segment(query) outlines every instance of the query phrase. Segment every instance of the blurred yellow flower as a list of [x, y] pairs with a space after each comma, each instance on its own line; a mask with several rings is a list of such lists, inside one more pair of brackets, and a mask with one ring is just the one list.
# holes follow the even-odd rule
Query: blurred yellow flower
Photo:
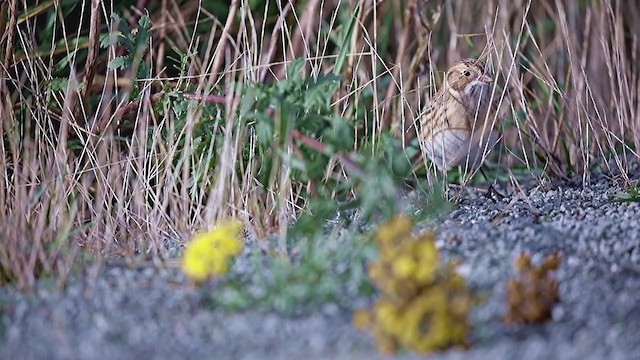
[[194, 237], [185, 250], [182, 258], [181, 267], [184, 273], [196, 282], [200, 282], [206, 280], [212, 276], [219, 276], [228, 272], [230, 261], [243, 250], [244, 244], [240, 236], [243, 227], [241, 222], [235, 219], [231, 219], [221, 223], [212, 230], [207, 232], [198, 234]]
[[379, 259], [368, 266], [368, 275], [381, 293], [381, 297], [369, 311], [361, 310], [354, 315], [353, 322], [360, 329], [367, 329], [373, 332], [378, 349], [384, 354], [392, 354], [400, 348], [405, 348], [424, 354], [458, 345], [466, 346], [466, 337], [469, 331], [468, 317], [472, 304], [472, 294], [467, 290], [465, 278], [456, 273], [456, 266], [452, 263], [442, 264], [435, 242], [435, 233], [428, 231], [414, 236], [414, 225], [410, 218], [405, 215], [399, 215], [380, 227], [374, 237], [379, 250]]
[[414, 276], [417, 281], [422, 284], [427, 284], [432, 282], [435, 278], [437, 274], [440, 262], [438, 250], [435, 245], [435, 241], [428, 234], [419, 239], [414, 248], [414, 254], [419, 258], [418, 263], [420, 264], [415, 271]]
[[413, 222], [407, 215], [400, 215], [393, 218], [378, 229], [375, 235], [377, 241], [381, 246], [394, 244], [409, 236], [413, 228]]
[[412, 256], [412, 254], [405, 254], [397, 257], [392, 264], [393, 271], [393, 275], [399, 278], [408, 278], [412, 276], [415, 272], [417, 265]]

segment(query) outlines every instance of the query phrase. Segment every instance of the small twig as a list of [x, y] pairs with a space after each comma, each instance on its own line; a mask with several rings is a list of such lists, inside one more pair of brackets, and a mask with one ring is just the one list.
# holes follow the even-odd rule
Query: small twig
[[[207, 94], [185, 93], [181, 94], [186, 98], [192, 100], [201, 100], [207, 102], [215, 103], [220, 104], [227, 104], [228, 97], [224, 95]], [[238, 104], [239, 100], [236, 98], [231, 97], [231, 102]]]

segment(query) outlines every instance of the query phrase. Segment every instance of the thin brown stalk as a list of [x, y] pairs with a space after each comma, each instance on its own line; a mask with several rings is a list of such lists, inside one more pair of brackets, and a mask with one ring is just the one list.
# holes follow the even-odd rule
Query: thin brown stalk
[[101, 0], [92, 0], [91, 5], [90, 27], [89, 34], [89, 42], [87, 58], [85, 64], [85, 75], [83, 80], [84, 86], [80, 98], [86, 102], [97, 68], [97, 61], [99, 54], [99, 31], [101, 23], [101, 17], [100, 10]]
[[224, 51], [227, 45], [230, 34], [231, 27], [235, 24], [235, 20], [236, 18], [239, 5], [239, 0], [232, 0], [229, 9], [228, 15], [226, 20], [225, 25], [221, 34], [219, 43], [214, 53], [214, 59], [213, 64], [211, 68], [211, 73], [209, 79], [209, 84], [216, 84], [220, 75], [219, 72], [224, 60]]
[[[4, 42], [6, 48], [5, 53], [5, 57], [3, 61], [4, 69], [8, 69], [11, 61], [11, 59], [14, 55], [14, 40], [17, 30], [18, 11], [17, 10], [17, 0], [12, 0], [9, 10], [9, 20], [8, 31], [5, 35], [6, 35], [6, 42]], [[0, 74], [4, 79], [4, 70]]]

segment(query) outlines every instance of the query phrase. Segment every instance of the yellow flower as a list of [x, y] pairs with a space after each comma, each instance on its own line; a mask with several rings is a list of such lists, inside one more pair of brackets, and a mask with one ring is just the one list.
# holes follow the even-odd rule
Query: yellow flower
[[415, 279], [422, 284], [425, 284], [429, 283], [435, 279], [438, 270], [440, 266], [438, 250], [437, 249], [434, 242], [426, 238], [422, 238], [421, 242], [415, 245], [414, 252], [419, 259], [418, 261], [419, 265], [415, 272]]
[[369, 329], [375, 336], [378, 348], [383, 354], [392, 354], [400, 348], [404, 348], [421, 353], [427, 353], [457, 345], [466, 345], [466, 337], [469, 331], [468, 318], [473, 299], [466, 287], [465, 279], [455, 272], [455, 265], [451, 263], [441, 264], [439, 252], [435, 244], [436, 234], [430, 231], [417, 235], [413, 235], [413, 224], [410, 218], [405, 215], [398, 215], [377, 230], [375, 237], [379, 252], [379, 259], [368, 266], [368, 275], [382, 294], [369, 313], [362, 311], [354, 315], [354, 324], [361, 329]]
[[379, 299], [374, 306], [374, 314], [375, 318], [378, 323], [380, 328], [384, 330], [386, 333], [393, 334], [397, 333], [399, 328], [402, 326], [401, 320], [399, 316], [398, 310], [394, 304], [389, 301], [383, 299]]
[[229, 263], [231, 259], [242, 251], [244, 245], [240, 237], [242, 226], [240, 221], [234, 219], [225, 221], [211, 231], [199, 234], [195, 236], [187, 247], [183, 255], [181, 266], [184, 273], [195, 281], [200, 282], [205, 280], [212, 276], [218, 276], [226, 273], [229, 269]]
[[394, 217], [378, 229], [375, 235], [377, 242], [382, 246], [389, 245], [399, 241], [404, 238], [409, 237], [413, 228], [413, 222], [407, 215], [400, 215]]
[[415, 274], [416, 268], [416, 263], [410, 254], [404, 254], [399, 256], [394, 260], [393, 265], [393, 274], [397, 277], [402, 279], [410, 277]]

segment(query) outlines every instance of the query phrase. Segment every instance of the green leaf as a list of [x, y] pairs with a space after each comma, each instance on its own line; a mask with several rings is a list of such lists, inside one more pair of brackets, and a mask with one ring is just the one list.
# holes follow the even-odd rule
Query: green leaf
[[341, 74], [342, 70], [346, 57], [350, 50], [349, 44], [351, 43], [350, 39], [351, 39], [357, 20], [359, 17], [360, 7], [358, 2], [354, 10], [354, 15], [352, 16], [347, 29], [343, 37], [341, 44], [339, 45], [340, 51], [337, 58], [333, 73], [337, 75]]
[[326, 128], [323, 134], [323, 139], [327, 144], [331, 144], [334, 151], [351, 151], [354, 147], [354, 130], [351, 123], [339, 116], [332, 116], [329, 118], [331, 126]]
[[[287, 80], [296, 79], [301, 77], [301, 70], [304, 65], [305, 61], [304, 59], [294, 59], [287, 67], [286, 74], [287, 72]], [[286, 83], [282, 82], [284, 83], [282, 84], [288, 84]]]
[[110, 33], [111, 34], [107, 34], [103, 35], [100, 41], [100, 47], [105, 48], [109, 46], [118, 44], [119, 38], [120, 37], [116, 34]]
[[117, 56], [109, 63], [108, 68], [113, 70], [114, 69], [124, 69], [128, 66], [127, 65], [129, 59], [128, 56]]

